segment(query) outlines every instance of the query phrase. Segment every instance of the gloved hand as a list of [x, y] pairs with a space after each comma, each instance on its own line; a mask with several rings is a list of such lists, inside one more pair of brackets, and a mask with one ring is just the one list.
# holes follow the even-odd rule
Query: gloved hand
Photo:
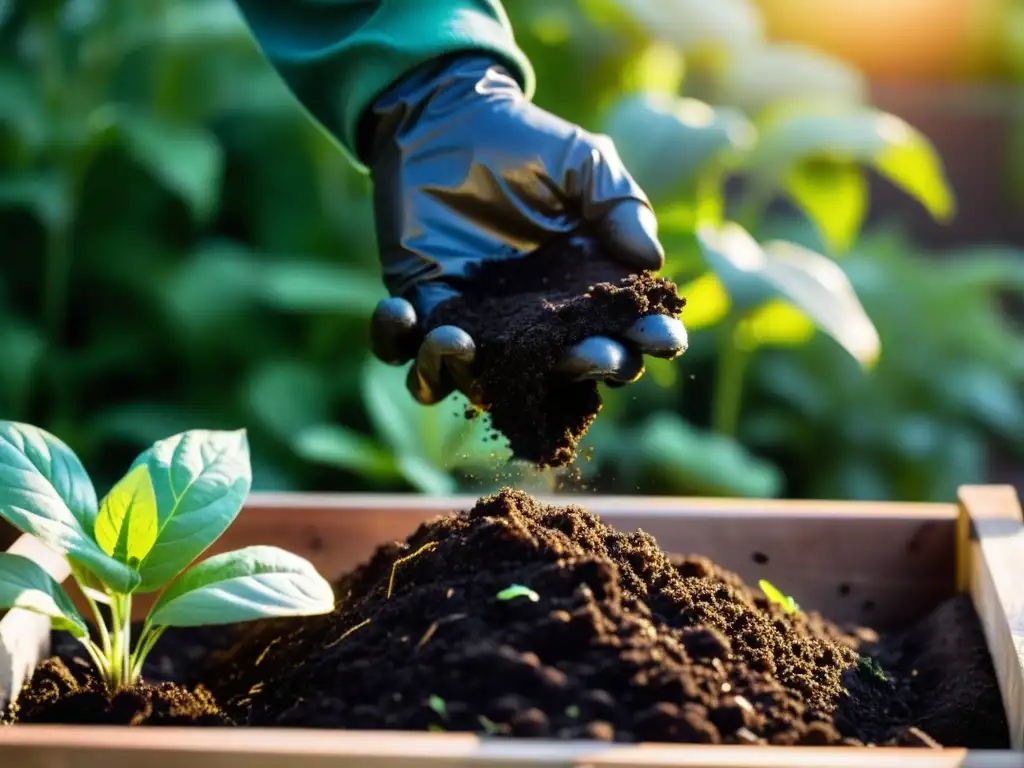
[[[609, 138], [589, 133], [531, 104], [507, 69], [488, 56], [462, 54], [425, 65], [377, 100], [360, 125], [358, 153], [372, 173], [377, 234], [386, 285], [392, 297], [379, 303], [372, 320], [372, 348], [377, 358], [397, 366], [415, 358], [407, 379], [410, 391], [421, 404], [437, 403], [457, 388], [478, 403], [472, 369], [475, 341], [461, 329], [446, 324], [425, 334], [422, 326], [439, 303], [457, 294], [460, 282], [476, 262], [525, 256], [552, 238], [589, 225], [610, 254], [632, 270], [660, 270], [665, 256], [658, 239], [656, 219], [644, 194], [624, 168]], [[592, 337], [569, 349], [555, 373], [575, 380], [596, 379], [617, 386], [635, 380], [643, 371], [643, 354], [671, 359], [686, 350], [686, 332], [678, 318], [647, 316], [621, 338]]]

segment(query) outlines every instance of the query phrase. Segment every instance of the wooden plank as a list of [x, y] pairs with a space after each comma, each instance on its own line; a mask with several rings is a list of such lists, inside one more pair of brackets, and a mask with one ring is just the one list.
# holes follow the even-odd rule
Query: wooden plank
[[0, 751], [6, 764], [27, 768], [90, 768], [96, 764], [109, 768], [179, 768], [183, 764], [193, 768], [317, 768], [555, 768], [873, 768], [1024, 768], [1024, 754], [1007, 752], [971, 752], [961, 749], [930, 750], [901, 748], [836, 748], [673, 745], [612, 745], [598, 742], [484, 739], [468, 734], [434, 734], [354, 731], [348, 732], [255, 729], [219, 730], [184, 728], [129, 729], [89, 727], [23, 726], [0, 730]]
[[958, 583], [969, 592], [981, 621], [996, 672], [1009, 724], [1011, 747], [1015, 750], [1024, 750], [1024, 517], [1015, 489], [1011, 486], [964, 486], [959, 491], [960, 514], [958, 552]]
[[[48, 617], [20, 609], [14, 609], [6, 612], [0, 620], [0, 712], [17, 695], [40, 661], [48, 657], [50, 645], [50, 625]], [[6, 550], [12, 554], [17, 554], [31, 559], [41, 566], [57, 581], [61, 582], [71, 574], [66, 560], [31, 536], [22, 535]]]

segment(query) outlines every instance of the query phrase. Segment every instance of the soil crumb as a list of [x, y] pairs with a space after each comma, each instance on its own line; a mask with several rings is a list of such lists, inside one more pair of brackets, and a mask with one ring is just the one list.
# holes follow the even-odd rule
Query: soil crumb
[[601, 399], [596, 382], [558, 382], [551, 373], [566, 349], [590, 336], [618, 337], [640, 317], [653, 314], [678, 315], [686, 304], [673, 283], [648, 272], [634, 273], [608, 256], [590, 237], [562, 238], [523, 258], [484, 262], [463, 287], [464, 295], [441, 304], [431, 316], [430, 327], [451, 324], [465, 329], [477, 343], [476, 365], [486, 410], [490, 414], [492, 427], [505, 436], [514, 455], [542, 467], [562, 467], [574, 461], [579, 442], [601, 410]]
[[43, 662], [8, 713], [8, 720], [15, 723], [58, 724], [184, 726], [226, 726], [233, 725], [217, 705], [211, 694], [202, 687], [191, 690], [169, 682], [152, 684], [144, 683], [110, 692], [95, 675], [92, 666], [80, 660], [67, 664], [58, 657]]
[[480, 501], [473, 510], [427, 522], [403, 543], [380, 548], [371, 560], [338, 584], [340, 607], [334, 614], [298, 622], [274, 622], [248, 633], [210, 665], [221, 682], [212, 690], [230, 716], [247, 725], [473, 731], [519, 736], [714, 743], [855, 744], [834, 723], [847, 672], [858, 674], [857, 638], [811, 614], [787, 614], [702, 557], [669, 559], [647, 533], [619, 534], [581, 507], [549, 507], [521, 492], [506, 489]]

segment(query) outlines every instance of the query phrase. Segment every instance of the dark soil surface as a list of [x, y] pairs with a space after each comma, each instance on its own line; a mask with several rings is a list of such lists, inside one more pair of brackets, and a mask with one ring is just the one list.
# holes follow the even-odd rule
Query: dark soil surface
[[[581, 507], [548, 507], [519, 492], [504, 491], [480, 501], [473, 510], [427, 522], [405, 541], [386, 546], [338, 584], [339, 609], [328, 616], [241, 626], [230, 641], [222, 628], [166, 634], [155, 652], [147, 680], [175, 680], [193, 692], [199, 680], [209, 686], [194, 693], [202, 717], [217, 717], [214, 702], [238, 725], [467, 731], [519, 736], [717, 743], [943, 745], [1008, 749], [1007, 723], [980, 627], [967, 597], [954, 598], [906, 633], [878, 639], [870, 630], [834, 626], [814, 613], [789, 614], [704, 557], [667, 557], [646, 533], [617, 534]], [[34, 710], [36, 718], [60, 720], [69, 716], [51, 697]], [[49, 670], [30, 685], [37, 699], [54, 686]], [[518, 596], [498, 596], [514, 584], [533, 590]], [[58, 648], [73, 669], [73, 645]], [[396, 566], [391, 597], [387, 593], [396, 559], [414, 555]]]
[[654, 314], [679, 315], [685, 304], [673, 283], [646, 272], [635, 274], [600, 251], [593, 240], [585, 238], [559, 239], [524, 258], [487, 262], [470, 278], [462, 296], [440, 305], [431, 316], [430, 327], [451, 324], [465, 329], [477, 343], [476, 367], [485, 404], [493, 428], [505, 436], [514, 455], [541, 466], [562, 467], [575, 459], [577, 445], [601, 409], [601, 398], [595, 382], [570, 383], [557, 381], [551, 373], [566, 349], [591, 336], [617, 337], [642, 316]]
[[98, 725], [189, 725], [224, 726], [233, 724], [222, 712], [208, 692], [200, 687], [193, 690], [171, 683], [141, 684], [112, 692], [94, 675], [92, 667], [79, 658], [67, 663], [56, 657], [45, 661], [36, 671], [30, 684], [21, 694], [9, 715], [13, 721], [21, 723], [81, 724]]

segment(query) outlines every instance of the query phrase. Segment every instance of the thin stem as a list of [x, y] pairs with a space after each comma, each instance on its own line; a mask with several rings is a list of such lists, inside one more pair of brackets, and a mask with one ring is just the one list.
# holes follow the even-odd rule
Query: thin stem
[[122, 624], [121, 631], [123, 635], [122, 655], [121, 684], [128, 687], [133, 682], [132, 675], [131, 646], [131, 607], [132, 599], [131, 595], [127, 595], [122, 598]]
[[105, 658], [109, 658], [111, 654], [111, 639], [104, 618], [96, 601], [90, 596], [88, 588], [80, 583], [78, 584], [92, 612], [95, 619], [98, 632], [100, 636], [102, 650]]
[[141, 638], [133, 658], [131, 677], [133, 681], [137, 680], [141, 675], [143, 666], [146, 659], [162, 635], [166, 631], [167, 627], [162, 626], [151, 630], [146, 638], [144, 644]]
[[718, 342], [718, 367], [715, 380], [713, 400], [712, 427], [714, 431], [722, 435], [735, 436], [738, 428], [745, 372], [751, 353], [737, 343], [736, 332], [739, 320], [736, 316], [730, 316], [723, 323], [719, 331]]
[[102, 652], [90, 638], [84, 636], [80, 641], [90, 656], [97, 669], [102, 677], [107, 677], [109, 673], [109, 669], [107, 659]]

